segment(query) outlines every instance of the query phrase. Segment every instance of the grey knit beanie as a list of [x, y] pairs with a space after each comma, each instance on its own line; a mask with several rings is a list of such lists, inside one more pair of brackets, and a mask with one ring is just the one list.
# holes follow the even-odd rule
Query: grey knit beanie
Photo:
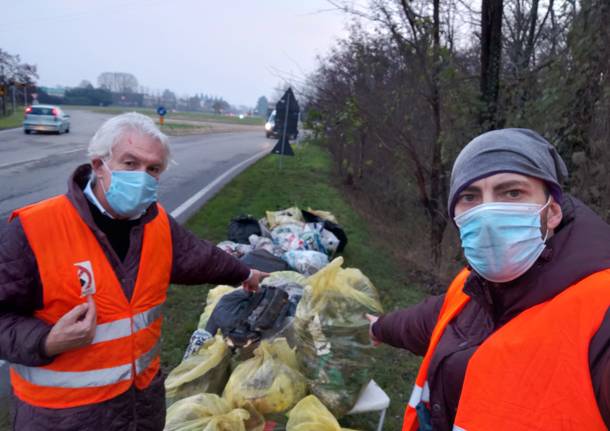
[[450, 219], [454, 218], [454, 208], [460, 192], [474, 182], [481, 179], [497, 173], [508, 172], [521, 174], [543, 180], [547, 185], [555, 200], [561, 202], [562, 189], [561, 184], [569, 175], [565, 164], [555, 148], [539, 134], [529, 129], [508, 128], [487, 132], [475, 138], [464, 147], [456, 159], [452, 169], [448, 202], [448, 208]]

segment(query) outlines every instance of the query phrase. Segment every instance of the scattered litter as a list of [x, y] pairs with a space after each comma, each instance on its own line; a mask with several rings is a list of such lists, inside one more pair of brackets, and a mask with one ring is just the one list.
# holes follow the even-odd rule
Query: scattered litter
[[292, 207], [283, 210], [277, 211], [266, 211], [266, 217], [270, 228], [274, 228], [275, 226], [288, 223], [299, 222], [304, 222], [303, 217], [300, 209], [296, 207]]
[[272, 254], [266, 250], [260, 249], [261, 250], [256, 250], [242, 257], [240, 260], [252, 269], [256, 269], [265, 272], [284, 271], [290, 269], [290, 266], [280, 257]]
[[[277, 211], [266, 211], [266, 216], [258, 220], [251, 216], [241, 215], [233, 218], [229, 224], [228, 241], [223, 241], [218, 244], [219, 248], [240, 259], [252, 268], [267, 272], [271, 272], [292, 269], [309, 276], [327, 264], [329, 260], [344, 249], [347, 243], [347, 237], [343, 229], [338, 225], [336, 217], [330, 212], [321, 210], [301, 210], [297, 206]], [[325, 255], [326, 259], [311, 253], [299, 253], [304, 251], [315, 252]], [[289, 267], [285, 266], [279, 259], [288, 263]]]
[[227, 253], [232, 255], [238, 258], [240, 258], [250, 253], [253, 249], [251, 245], [247, 244], [240, 244], [235, 242], [229, 241], [223, 241], [219, 243], [218, 242], [217, 247], [218, 247]]
[[300, 273], [309, 276], [314, 274], [327, 265], [328, 265], [328, 257], [324, 254], [320, 252], [309, 250], [295, 250], [287, 252], [284, 256], [288, 265]]

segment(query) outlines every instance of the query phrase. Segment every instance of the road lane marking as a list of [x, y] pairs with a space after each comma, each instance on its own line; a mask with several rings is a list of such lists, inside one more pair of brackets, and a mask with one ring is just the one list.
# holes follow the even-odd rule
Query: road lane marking
[[177, 218], [185, 212], [198, 201], [203, 197], [212, 189], [241, 167], [264, 156], [264, 155], [269, 154], [269, 149], [266, 149], [237, 164], [219, 176], [202, 189], [189, 198], [170, 213], [172, 217]]

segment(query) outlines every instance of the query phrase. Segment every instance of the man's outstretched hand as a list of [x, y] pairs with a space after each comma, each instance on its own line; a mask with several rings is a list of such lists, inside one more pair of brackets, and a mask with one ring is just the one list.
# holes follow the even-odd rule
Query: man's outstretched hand
[[377, 316], [366, 313], [365, 316], [369, 322], [369, 336], [374, 346], [378, 346], [381, 342], [374, 335], [372, 330], [373, 324], [377, 321], [379, 317]]
[[87, 295], [87, 302], [77, 305], [58, 320], [49, 333], [45, 342], [45, 349], [48, 356], [54, 356], [61, 353], [89, 345], [93, 341], [95, 334], [97, 316], [95, 303], [91, 295]]
[[269, 273], [263, 272], [253, 269], [252, 268], [249, 278], [245, 281], [242, 284], [243, 289], [250, 292], [255, 292], [259, 289], [259, 285], [261, 281], [265, 278], [269, 276]]

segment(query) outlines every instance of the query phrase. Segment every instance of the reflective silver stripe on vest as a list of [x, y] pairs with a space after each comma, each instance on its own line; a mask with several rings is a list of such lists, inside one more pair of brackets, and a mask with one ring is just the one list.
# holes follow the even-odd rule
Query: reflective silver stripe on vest
[[[132, 379], [132, 363], [119, 366], [88, 371], [59, 371], [51, 370], [40, 367], [30, 367], [18, 364], [11, 364], [11, 368], [17, 372], [22, 378], [32, 384], [47, 387], [79, 388], [104, 386]], [[130, 336], [134, 333], [149, 326], [162, 315], [162, 304], [136, 315], [131, 319], [127, 318], [103, 324], [97, 325], [93, 344]], [[160, 353], [160, 343], [158, 339], [154, 346], [135, 361], [136, 373], [143, 372]], [[133, 319], [133, 332], [130, 326]]]
[[422, 401], [426, 403], [428, 403], [430, 400], [430, 390], [429, 385], [427, 381], [425, 381], [425, 382], [422, 395]]
[[147, 352], [141, 355], [136, 361], [136, 374], [139, 374], [148, 368], [149, 364], [159, 355], [161, 344], [158, 340], [153, 347]]
[[160, 304], [144, 312], [137, 314], [133, 317], [134, 327], [134, 333], [149, 326], [162, 315], [163, 308], [163, 304]]
[[37, 367], [30, 367], [12, 363], [11, 368], [15, 370], [23, 379], [34, 385], [49, 387], [77, 388], [90, 387], [96, 387], [114, 384], [132, 378], [132, 365], [128, 364], [115, 367], [88, 371], [69, 372], [63, 371], [55, 371]]
[[[88, 371], [71, 372], [65, 371], [57, 371], [36, 367], [30, 367], [12, 363], [11, 367], [25, 380], [31, 383], [39, 386], [71, 388], [95, 387], [108, 385], [117, 383], [124, 380], [130, 380], [132, 377], [132, 365], [128, 364], [115, 367]], [[142, 355], [135, 361], [136, 373], [139, 374], [148, 368], [152, 361], [159, 355], [161, 344], [158, 340], [153, 347], [147, 352]]]
[[424, 389], [416, 384], [415, 384], [412, 391], [408, 404], [410, 407], [415, 408], [420, 403], [422, 396], [423, 390]]
[[[92, 344], [113, 340], [129, 336], [132, 334], [131, 325], [131, 319], [127, 318], [122, 319], [107, 323], [101, 324], [96, 326], [96, 332]], [[163, 305], [161, 304], [143, 312], [138, 314], [133, 317], [133, 332], [136, 332], [149, 326], [162, 315]]]
[[430, 402], [430, 392], [427, 380], [424, 384], [423, 388], [416, 384], [414, 386], [408, 404], [410, 407], [415, 408], [421, 402]]
[[467, 431], [467, 430], [463, 428], [456, 425], [453, 425], [453, 429], [451, 430], [456, 431]]

